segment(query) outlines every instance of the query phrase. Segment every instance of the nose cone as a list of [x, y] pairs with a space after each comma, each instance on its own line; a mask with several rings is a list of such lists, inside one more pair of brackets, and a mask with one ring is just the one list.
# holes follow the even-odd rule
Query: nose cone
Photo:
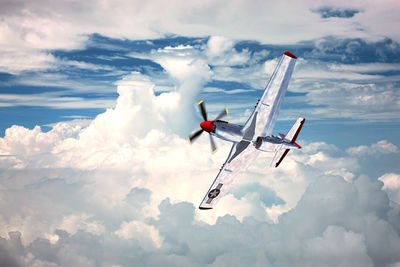
[[214, 126], [212, 122], [213, 121], [205, 121], [201, 123], [200, 126], [204, 131], [208, 132], [212, 132], [214, 130]]

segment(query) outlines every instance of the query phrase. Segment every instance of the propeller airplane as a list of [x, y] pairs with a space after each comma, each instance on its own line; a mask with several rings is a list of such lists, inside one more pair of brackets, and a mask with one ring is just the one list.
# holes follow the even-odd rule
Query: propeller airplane
[[295, 142], [305, 121], [305, 118], [299, 117], [286, 135], [280, 133], [278, 137], [271, 134], [273, 130], [297, 59], [292, 53], [285, 51], [282, 56], [261, 97], [258, 101], [253, 111], [244, 126], [238, 125], [221, 120], [224, 116], [228, 115], [228, 109], [223, 110], [214, 120], [210, 121], [208, 118], [204, 102], [203, 100], [198, 103], [203, 120], [200, 124], [201, 129], [191, 134], [189, 138], [190, 143], [194, 142], [203, 132], [207, 132], [209, 135], [212, 153], [215, 153], [217, 149], [213, 136], [233, 143], [228, 157], [199, 206], [199, 209], [205, 210], [213, 208], [221, 197], [227, 193], [233, 181], [246, 171], [249, 166], [256, 158], [260, 151], [265, 152], [275, 152], [271, 165], [278, 167], [291, 149], [301, 149], [301, 146]]

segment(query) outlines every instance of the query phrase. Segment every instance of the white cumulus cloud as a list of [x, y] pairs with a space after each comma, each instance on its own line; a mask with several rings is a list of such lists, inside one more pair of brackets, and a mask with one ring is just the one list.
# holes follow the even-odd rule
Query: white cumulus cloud
[[391, 173], [387, 173], [378, 178], [378, 179], [384, 183], [383, 188], [388, 194], [388, 195], [391, 200], [396, 202], [400, 204], [400, 176], [399, 174]]
[[[152, 79], [134, 72], [118, 83], [118, 97], [116, 106], [99, 115], [86, 127], [65, 123], [56, 123], [51, 131], [43, 132], [38, 126], [32, 129], [16, 126], [7, 129], [4, 138], [0, 139], [0, 154], [11, 156], [1, 157], [0, 208], [0, 260], [10, 265], [67, 266], [128, 266], [132, 265], [149, 266], [169, 265], [191, 266], [218, 265], [222, 263], [270, 266], [307, 265], [347, 265], [360, 266], [394, 264], [400, 260], [398, 253], [400, 246], [399, 209], [390, 204], [385, 190], [394, 186], [389, 175], [380, 177], [386, 185], [362, 175], [361, 161], [351, 153], [325, 143], [304, 143], [304, 150], [291, 152], [279, 168], [268, 168], [272, 155], [262, 154], [235, 184], [235, 191], [250, 188], [240, 199], [233, 194], [226, 195], [212, 212], [201, 211], [196, 208], [224, 160], [230, 148], [229, 144], [218, 142], [219, 152], [212, 157], [206, 135], [192, 145], [176, 133], [192, 130], [193, 126], [181, 125], [187, 121], [184, 116], [192, 117], [193, 108], [187, 95], [195, 95], [198, 88], [182, 86], [198, 71], [207, 74], [208, 70], [203, 64], [185, 65], [180, 66], [188, 69], [187, 75], [180, 77], [180, 84], [175, 91], [155, 96]], [[383, 140], [370, 147], [377, 151], [376, 157], [388, 149], [395, 154], [398, 147]], [[272, 192], [281, 199], [281, 203], [265, 203], [263, 192]], [[262, 186], [265, 190], [250, 190], [254, 184]], [[343, 247], [334, 247], [339, 241]], [[193, 85], [201, 85], [202, 79]], [[172, 67], [168, 73], [175, 73]]]
[[370, 146], [361, 145], [363, 146], [353, 147], [347, 149], [347, 152], [352, 155], [361, 156], [372, 155], [387, 154], [398, 153], [399, 151], [397, 146], [391, 143], [386, 140], [382, 140]]

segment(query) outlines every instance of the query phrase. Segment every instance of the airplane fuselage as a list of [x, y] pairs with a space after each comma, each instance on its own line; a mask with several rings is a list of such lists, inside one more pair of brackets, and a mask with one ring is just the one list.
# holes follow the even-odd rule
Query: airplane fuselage
[[[209, 133], [214, 136], [226, 141], [238, 143], [243, 139], [243, 126], [219, 120], [212, 122], [212, 129]], [[295, 148], [302, 148], [296, 143], [292, 143], [285, 139], [284, 135], [278, 136], [271, 135], [271, 136], [262, 137], [258, 137], [254, 139], [252, 143], [258, 150], [267, 152], [270, 151], [275, 151], [280, 149]]]
[[214, 128], [210, 133], [215, 136], [223, 140], [233, 142], [237, 142], [237, 143], [241, 141], [243, 137], [243, 131], [242, 133], [243, 126], [242, 126], [227, 122], [218, 120], [218, 121], [213, 122]]

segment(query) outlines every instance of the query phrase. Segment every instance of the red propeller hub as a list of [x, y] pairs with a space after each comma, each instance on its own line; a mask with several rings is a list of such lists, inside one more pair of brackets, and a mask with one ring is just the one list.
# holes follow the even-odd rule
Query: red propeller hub
[[201, 123], [200, 126], [204, 131], [208, 132], [212, 132], [214, 130], [214, 126], [212, 121], [205, 121]]

